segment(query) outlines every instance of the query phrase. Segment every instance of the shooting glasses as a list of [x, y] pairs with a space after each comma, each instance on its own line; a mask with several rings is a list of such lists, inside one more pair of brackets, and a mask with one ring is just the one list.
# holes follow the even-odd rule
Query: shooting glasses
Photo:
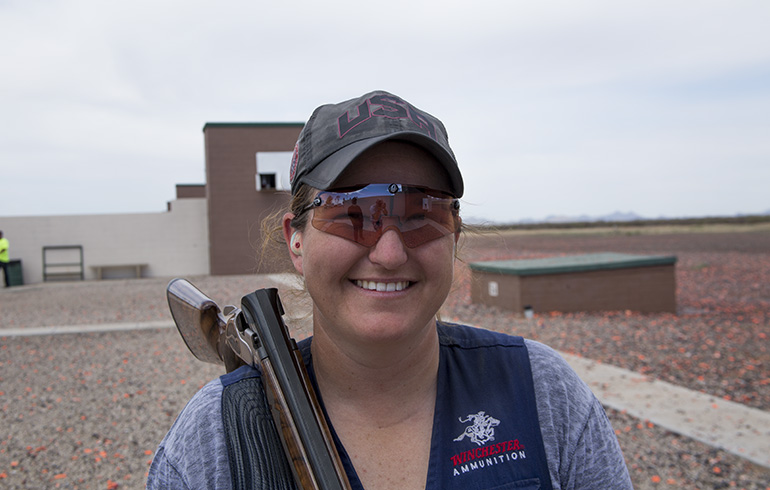
[[375, 245], [384, 232], [390, 229], [397, 230], [406, 246], [412, 248], [460, 230], [459, 200], [446, 193], [422, 187], [397, 184], [372, 184], [357, 189], [330, 191], [321, 191], [304, 210], [313, 209], [312, 226], [318, 230], [351, 240], [368, 247]]

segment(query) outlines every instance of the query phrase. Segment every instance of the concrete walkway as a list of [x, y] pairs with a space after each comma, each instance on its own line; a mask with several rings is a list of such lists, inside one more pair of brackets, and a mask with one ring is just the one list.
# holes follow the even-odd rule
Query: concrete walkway
[[75, 334], [97, 332], [104, 332], [138, 330], [166, 328], [175, 328], [174, 322], [170, 320], [164, 321], [130, 323], [121, 323], [101, 324], [39, 327], [0, 329], [0, 338], [5, 336], [12, 337], [65, 334]]
[[[625, 412], [642, 420], [646, 420], [673, 432], [692, 438], [735, 454], [762, 466], [770, 468], [770, 413], [649, 378], [634, 372], [563, 353], [564, 357], [590, 387], [604, 405]], [[1, 330], [0, 336], [17, 336], [67, 334], [145, 329], [174, 328], [172, 321], [47, 327]]]
[[640, 419], [649, 421], [672, 432], [684, 435], [740, 456], [770, 469], [770, 413], [647, 377], [638, 373], [567, 354], [560, 353], [588, 385], [604, 405], [627, 413]]

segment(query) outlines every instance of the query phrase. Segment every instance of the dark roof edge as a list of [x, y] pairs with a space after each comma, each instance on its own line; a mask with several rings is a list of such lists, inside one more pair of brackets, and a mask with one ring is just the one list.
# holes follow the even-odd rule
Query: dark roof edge
[[[471, 270], [508, 275], [526, 276], [554, 274], [566, 274], [570, 273], [658, 266], [674, 265], [677, 261], [677, 256], [652, 256], [624, 254], [587, 254], [578, 256], [554, 257], [542, 259], [485, 261], [469, 263]], [[597, 259], [596, 261], [589, 261], [581, 263], [569, 263], [576, 258]], [[609, 257], [611, 261], [604, 261]]]

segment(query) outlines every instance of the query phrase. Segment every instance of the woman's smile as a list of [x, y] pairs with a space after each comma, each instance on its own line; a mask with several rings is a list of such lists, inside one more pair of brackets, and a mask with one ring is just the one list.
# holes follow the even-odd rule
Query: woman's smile
[[382, 292], [388, 292], [401, 291], [407, 288], [411, 285], [410, 281], [387, 282], [360, 280], [355, 280], [354, 284], [358, 287], [366, 290]]

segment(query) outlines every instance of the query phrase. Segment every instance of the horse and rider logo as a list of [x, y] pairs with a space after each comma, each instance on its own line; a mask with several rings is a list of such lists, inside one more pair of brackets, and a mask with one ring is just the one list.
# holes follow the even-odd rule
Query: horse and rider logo
[[474, 443], [480, 446], [489, 442], [495, 440], [494, 435], [495, 431], [494, 428], [500, 424], [500, 420], [494, 418], [486, 414], [484, 410], [474, 414], [469, 414], [466, 418], [459, 417], [460, 423], [471, 423], [471, 425], [467, 426], [461, 435], [454, 439], [454, 441], [462, 441], [466, 436]]

